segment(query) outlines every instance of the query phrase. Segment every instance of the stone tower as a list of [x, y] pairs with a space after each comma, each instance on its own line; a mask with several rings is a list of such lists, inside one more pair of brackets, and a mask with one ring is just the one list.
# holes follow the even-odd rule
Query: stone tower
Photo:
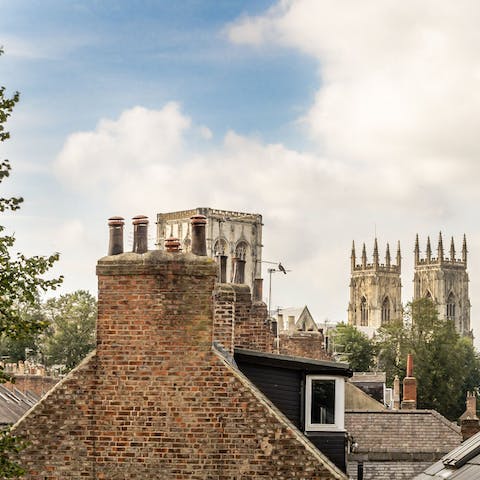
[[367, 258], [365, 244], [363, 244], [361, 263], [357, 265], [356, 258], [355, 245], [352, 246], [351, 261], [350, 301], [348, 309], [348, 322], [371, 336], [380, 326], [395, 320], [402, 320], [401, 287], [401, 259], [400, 244], [398, 243], [396, 258], [396, 264], [392, 264], [389, 245], [386, 246], [385, 263], [379, 264], [379, 257], [377, 239], [374, 240], [373, 263], [367, 263]]
[[454, 321], [457, 331], [462, 335], [470, 335], [470, 303], [468, 290], [467, 257], [467, 249], [466, 238], [464, 234], [461, 256], [461, 260], [456, 258], [454, 239], [451, 239], [449, 257], [445, 257], [443, 245], [442, 235], [440, 232], [437, 248], [437, 256], [432, 258], [432, 251], [429, 237], [427, 238], [426, 253], [425, 258], [420, 258], [419, 240], [417, 235], [415, 244], [414, 257], [414, 300], [426, 297], [431, 298], [436, 305], [441, 319], [450, 319]]
[[182, 250], [187, 253], [191, 251], [191, 243], [190, 218], [195, 215], [204, 215], [206, 219], [206, 238], [207, 256], [216, 260], [219, 266], [219, 275], [218, 282], [223, 283], [236, 283], [249, 285], [255, 298], [261, 298], [262, 252], [262, 216], [258, 214], [221, 210], [210, 208], [197, 208], [189, 210], [157, 214], [157, 247], [163, 250], [166, 238], [174, 236], [180, 240]]

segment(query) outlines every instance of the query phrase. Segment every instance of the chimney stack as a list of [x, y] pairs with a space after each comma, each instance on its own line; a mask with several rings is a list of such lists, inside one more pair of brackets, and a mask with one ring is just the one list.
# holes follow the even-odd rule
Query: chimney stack
[[403, 400], [401, 403], [401, 408], [404, 409], [412, 409], [412, 410], [417, 408], [417, 384], [416, 379], [413, 375], [413, 356], [410, 354], [408, 354], [407, 359], [407, 367], [406, 376], [403, 381]]
[[466, 411], [461, 415], [460, 420], [461, 431], [463, 440], [463, 442], [480, 431], [480, 421], [476, 414], [476, 396], [474, 392], [467, 392], [466, 403]]
[[115, 216], [108, 219], [109, 231], [109, 241], [108, 256], [121, 254], [124, 252], [123, 229], [124, 231], [124, 218], [119, 216]]
[[133, 218], [134, 237], [133, 242], [133, 252], [141, 254], [148, 252], [148, 217], [142, 215], [138, 215]]
[[398, 375], [396, 375], [394, 379], [393, 388], [393, 410], [399, 410], [401, 406], [400, 399], [400, 381]]
[[192, 253], [198, 256], [207, 256], [206, 243], [206, 224], [207, 220], [205, 215], [195, 215], [191, 217], [192, 231]]

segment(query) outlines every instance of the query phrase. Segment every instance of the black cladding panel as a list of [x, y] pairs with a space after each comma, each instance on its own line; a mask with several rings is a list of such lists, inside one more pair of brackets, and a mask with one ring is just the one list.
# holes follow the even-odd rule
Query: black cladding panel
[[302, 417], [301, 413], [302, 393], [302, 372], [297, 370], [292, 370], [262, 365], [261, 366], [237, 361], [238, 367], [267, 398], [294, 423], [297, 428], [301, 429], [301, 421]]
[[[303, 387], [303, 380], [306, 372], [301, 370], [276, 367], [269, 365], [255, 364], [244, 360], [238, 356], [236, 360], [239, 369], [297, 428], [303, 432], [303, 406], [304, 402]], [[346, 455], [347, 437], [346, 432], [309, 432], [305, 434], [311, 442], [339, 468], [346, 472]]]

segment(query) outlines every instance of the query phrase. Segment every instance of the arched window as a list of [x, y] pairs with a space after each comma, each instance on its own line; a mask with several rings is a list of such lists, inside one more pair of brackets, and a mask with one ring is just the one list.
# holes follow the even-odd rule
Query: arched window
[[214, 245], [214, 256], [219, 256], [223, 255], [223, 256], [227, 255], [227, 244], [225, 240], [223, 239], [217, 239]]
[[244, 260], [245, 262], [247, 254], [248, 246], [247, 242], [242, 241], [237, 244], [235, 251], [235, 256], [237, 259]]
[[385, 298], [382, 304], [381, 317], [381, 321], [382, 325], [388, 323], [390, 320], [390, 302], [388, 297], [385, 297]]
[[213, 253], [219, 265], [218, 281], [221, 283], [227, 283], [227, 251], [228, 247], [227, 242], [223, 239], [217, 239], [214, 245], [214, 249]]
[[455, 320], [455, 309], [456, 311], [455, 298], [453, 292], [450, 292], [450, 293], [447, 299], [446, 312], [447, 319], [451, 320]]
[[360, 325], [363, 326], [368, 326], [368, 310], [367, 301], [365, 297], [363, 296], [361, 300], [360, 310], [361, 312], [361, 320]]

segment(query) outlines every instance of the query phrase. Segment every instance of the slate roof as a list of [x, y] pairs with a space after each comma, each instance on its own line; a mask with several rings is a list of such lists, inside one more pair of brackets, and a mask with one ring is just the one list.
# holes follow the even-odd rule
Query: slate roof
[[38, 402], [39, 397], [33, 393], [29, 392], [23, 393], [17, 389], [10, 390], [4, 386], [0, 384], [0, 425], [7, 425], [14, 424], [19, 419], [33, 406]]
[[424, 472], [415, 477], [415, 480], [431, 480], [435, 479], [462, 480], [470, 480], [480, 478], [480, 433], [477, 434], [468, 439], [459, 446], [447, 454], [440, 460], [426, 469]]
[[356, 457], [371, 461], [435, 461], [447, 452], [459, 445], [462, 439], [459, 427], [449, 421], [437, 412], [430, 410], [385, 410], [381, 411], [345, 411], [345, 428], [359, 446], [354, 453]]
[[352, 377], [350, 381], [354, 383], [371, 383], [369, 382], [378, 383], [386, 383], [386, 372], [354, 372]]

